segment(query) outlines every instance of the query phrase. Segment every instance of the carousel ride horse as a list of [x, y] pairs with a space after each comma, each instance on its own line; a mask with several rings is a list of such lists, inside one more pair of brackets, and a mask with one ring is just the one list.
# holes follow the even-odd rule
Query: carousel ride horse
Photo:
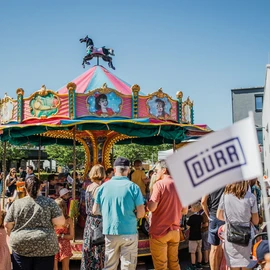
[[95, 57], [101, 57], [104, 61], [108, 62], [108, 66], [113, 69], [115, 70], [115, 68], [113, 65], [111, 56], [114, 56], [114, 50], [110, 48], [107, 48], [104, 46], [100, 48], [98, 48], [94, 47], [94, 44], [92, 39], [87, 36], [85, 38], [81, 38], [80, 41], [82, 43], [86, 42], [86, 50], [87, 54], [86, 55], [83, 59], [83, 64], [82, 62], [83, 68], [85, 68], [85, 64], [90, 65], [90, 63], [89, 61]]

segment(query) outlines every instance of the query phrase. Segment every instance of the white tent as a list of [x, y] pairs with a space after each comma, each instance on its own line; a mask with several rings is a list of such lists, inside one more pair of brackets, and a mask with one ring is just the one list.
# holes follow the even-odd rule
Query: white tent
[[166, 159], [169, 155], [173, 154], [173, 149], [168, 149], [170, 150], [162, 151], [158, 151], [158, 160]]

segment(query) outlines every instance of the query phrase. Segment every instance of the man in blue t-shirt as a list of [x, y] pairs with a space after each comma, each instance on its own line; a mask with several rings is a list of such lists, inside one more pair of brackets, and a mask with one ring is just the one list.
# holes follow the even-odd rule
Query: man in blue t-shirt
[[119, 156], [114, 163], [114, 170], [115, 176], [112, 177], [111, 180], [103, 184], [98, 190], [93, 208], [93, 214], [99, 213], [99, 207], [103, 217], [103, 233], [105, 236], [105, 264], [104, 269], [117, 269], [119, 263], [119, 259], [121, 259], [121, 269], [126, 269], [135, 270], [137, 262], [138, 237], [137, 230], [137, 218], [142, 218], [145, 214], [144, 200], [141, 192], [139, 186], [130, 181], [128, 177], [130, 170], [129, 166], [130, 164], [128, 159]]

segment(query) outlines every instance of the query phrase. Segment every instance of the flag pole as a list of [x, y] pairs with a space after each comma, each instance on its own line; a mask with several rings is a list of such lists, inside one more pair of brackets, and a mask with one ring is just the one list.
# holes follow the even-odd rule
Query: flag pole
[[[77, 126], [75, 125], [73, 129], [73, 174], [72, 191], [72, 198], [74, 202], [76, 199], [76, 134]], [[73, 223], [74, 233], [73, 242], [75, 242], [75, 228], [76, 218], [74, 215], [73, 219]]]
[[[258, 178], [261, 186], [261, 189], [263, 197], [263, 202], [265, 218], [267, 230], [268, 242], [269, 248], [270, 246], [270, 215], [268, 201], [268, 197], [267, 195], [265, 181], [264, 182], [262, 174], [261, 172], [261, 176]], [[249, 113], [249, 117], [253, 119], [254, 122], [254, 119], [253, 112], [250, 111]], [[254, 125], [254, 132], [256, 132], [255, 126], [255, 122]], [[258, 155], [260, 155], [259, 152]], [[256, 135], [257, 137], [257, 134]]]

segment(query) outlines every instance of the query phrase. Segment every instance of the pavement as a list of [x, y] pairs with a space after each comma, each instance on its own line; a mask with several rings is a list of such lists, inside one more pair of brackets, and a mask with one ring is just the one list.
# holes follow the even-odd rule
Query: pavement
[[[147, 256], [145, 257], [139, 257], [138, 259], [137, 270], [150, 270], [154, 269], [151, 256]], [[184, 249], [179, 251], [179, 259], [181, 267], [181, 270], [185, 270], [189, 265], [190, 267], [190, 256], [188, 252], [188, 249]], [[75, 260], [70, 262], [70, 270], [79, 270], [80, 268], [80, 259], [79, 261], [75, 261]], [[210, 268], [203, 268], [206, 270], [210, 270]], [[59, 267], [59, 270], [62, 268], [60, 267]]]

